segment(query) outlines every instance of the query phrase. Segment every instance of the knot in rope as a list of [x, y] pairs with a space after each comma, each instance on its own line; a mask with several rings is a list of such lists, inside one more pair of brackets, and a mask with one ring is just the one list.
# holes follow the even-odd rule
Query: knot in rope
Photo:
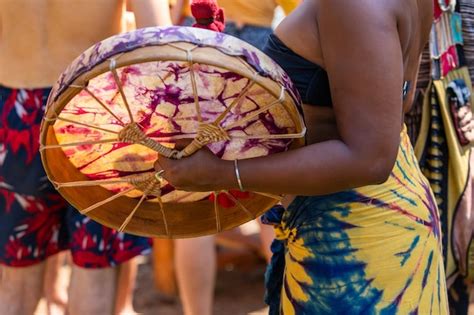
[[230, 140], [230, 138], [226, 131], [222, 127], [212, 124], [202, 123], [199, 127], [198, 133], [196, 139], [202, 146], [215, 142], [224, 141]]
[[141, 130], [137, 123], [133, 122], [124, 126], [124, 128], [119, 132], [118, 136], [119, 140], [123, 142], [134, 143], [139, 143], [143, 142], [146, 138], [146, 134]]
[[160, 197], [161, 195], [161, 184], [155, 177], [153, 173], [148, 173], [144, 174], [138, 174], [133, 177], [130, 181], [131, 184], [137, 189], [148, 195], [151, 195], [156, 197]]

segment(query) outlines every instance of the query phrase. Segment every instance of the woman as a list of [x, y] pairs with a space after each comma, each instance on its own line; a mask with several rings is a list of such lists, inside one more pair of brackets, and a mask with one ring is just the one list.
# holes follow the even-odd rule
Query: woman
[[277, 230], [278, 236], [284, 242], [286, 267], [279, 270], [275, 264], [271, 266], [268, 291], [271, 313], [298, 314], [351, 314], [394, 313], [447, 314], [446, 289], [441, 247], [438, 211], [428, 183], [420, 172], [402, 120], [413, 99], [412, 85], [416, 79], [419, 57], [428, 37], [433, 15], [432, 0], [342, 1], [307, 0], [282, 22], [264, 50], [287, 71], [302, 95], [308, 132], [307, 147], [271, 156], [234, 162], [220, 160], [204, 149], [188, 159], [176, 161], [161, 158], [155, 166], [157, 170], [164, 170], [164, 177], [179, 189], [198, 191], [241, 188], [297, 196], [288, 199], [282, 221]]
[[[174, 244], [175, 252], [174, 256], [176, 269], [176, 277], [179, 289], [179, 293], [185, 315], [197, 314], [202, 315], [212, 314], [216, 274], [217, 269], [215, 265], [216, 259], [215, 236], [206, 236], [197, 238], [175, 239]], [[224, 9], [225, 23], [224, 33], [237, 37], [262, 50], [268, 37], [272, 32], [272, 22], [275, 9], [280, 4], [287, 14], [298, 5], [299, 0], [261, 0], [257, 1], [239, 0], [219, 0], [214, 6]], [[197, 6], [216, 1], [192, 0], [176, 0], [172, 10], [175, 17], [174, 21], [185, 26], [191, 26], [197, 22], [192, 14], [191, 5]], [[261, 246], [265, 259], [270, 260], [271, 255], [270, 246], [274, 238], [274, 232], [271, 226], [262, 224], [260, 219], [255, 220], [259, 222]], [[195, 8], [194, 13], [199, 12]]]

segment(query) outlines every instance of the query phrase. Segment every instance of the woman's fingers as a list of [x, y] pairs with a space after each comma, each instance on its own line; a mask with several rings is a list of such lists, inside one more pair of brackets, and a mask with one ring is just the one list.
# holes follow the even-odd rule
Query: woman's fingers
[[463, 127], [471, 124], [472, 120], [472, 112], [467, 109], [467, 106], [466, 109], [460, 109], [459, 113], [461, 118], [460, 122], [460, 126]]
[[[160, 178], [164, 178], [168, 182], [176, 188], [188, 191], [209, 191], [214, 189], [218, 178], [222, 174], [218, 174], [219, 166], [223, 161], [217, 157], [208, 149], [205, 147], [188, 157], [177, 160], [171, 159], [161, 156], [154, 162], [154, 168]], [[179, 143], [180, 146], [189, 144], [189, 141], [184, 141]]]
[[178, 139], [175, 144], [175, 149], [178, 150], [182, 150], [188, 146], [192, 141], [192, 139]]
[[155, 161], [154, 165], [154, 169], [158, 172], [162, 170], [163, 170], [163, 168], [160, 163], [163, 158], [161, 156]]

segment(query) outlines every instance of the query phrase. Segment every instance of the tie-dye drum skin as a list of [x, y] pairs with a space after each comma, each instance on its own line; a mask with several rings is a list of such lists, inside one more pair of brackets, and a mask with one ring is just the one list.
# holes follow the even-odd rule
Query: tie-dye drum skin
[[[50, 180], [64, 197], [83, 213], [107, 226], [135, 234], [159, 237], [188, 237], [214, 233], [237, 226], [258, 216], [277, 202], [281, 197], [257, 192], [223, 191], [200, 193], [176, 190], [153, 172], [153, 164], [160, 154], [176, 158], [183, 158], [206, 146], [216, 155], [225, 160], [245, 159], [285, 151], [303, 144], [305, 129], [299, 110], [300, 99], [287, 76], [279, 66], [256, 48], [232, 36], [205, 30], [185, 27], [147, 28], [109, 38], [93, 46], [76, 59], [61, 76], [51, 93], [41, 131], [41, 148], [42, 160]], [[182, 151], [174, 149], [176, 141], [187, 139], [192, 142]]]

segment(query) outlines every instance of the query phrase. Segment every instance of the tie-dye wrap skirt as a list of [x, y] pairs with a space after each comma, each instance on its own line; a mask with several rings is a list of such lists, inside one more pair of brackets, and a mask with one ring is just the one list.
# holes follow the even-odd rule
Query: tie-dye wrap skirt
[[404, 128], [396, 162], [388, 180], [383, 184], [364, 187], [323, 196], [297, 197], [286, 210], [273, 209], [263, 220], [276, 225], [277, 238], [272, 246], [274, 254], [266, 275], [266, 300], [270, 307], [270, 314], [448, 314], [445, 277], [444, 271], [438, 210], [429, 184], [419, 169], [410, 141]]

